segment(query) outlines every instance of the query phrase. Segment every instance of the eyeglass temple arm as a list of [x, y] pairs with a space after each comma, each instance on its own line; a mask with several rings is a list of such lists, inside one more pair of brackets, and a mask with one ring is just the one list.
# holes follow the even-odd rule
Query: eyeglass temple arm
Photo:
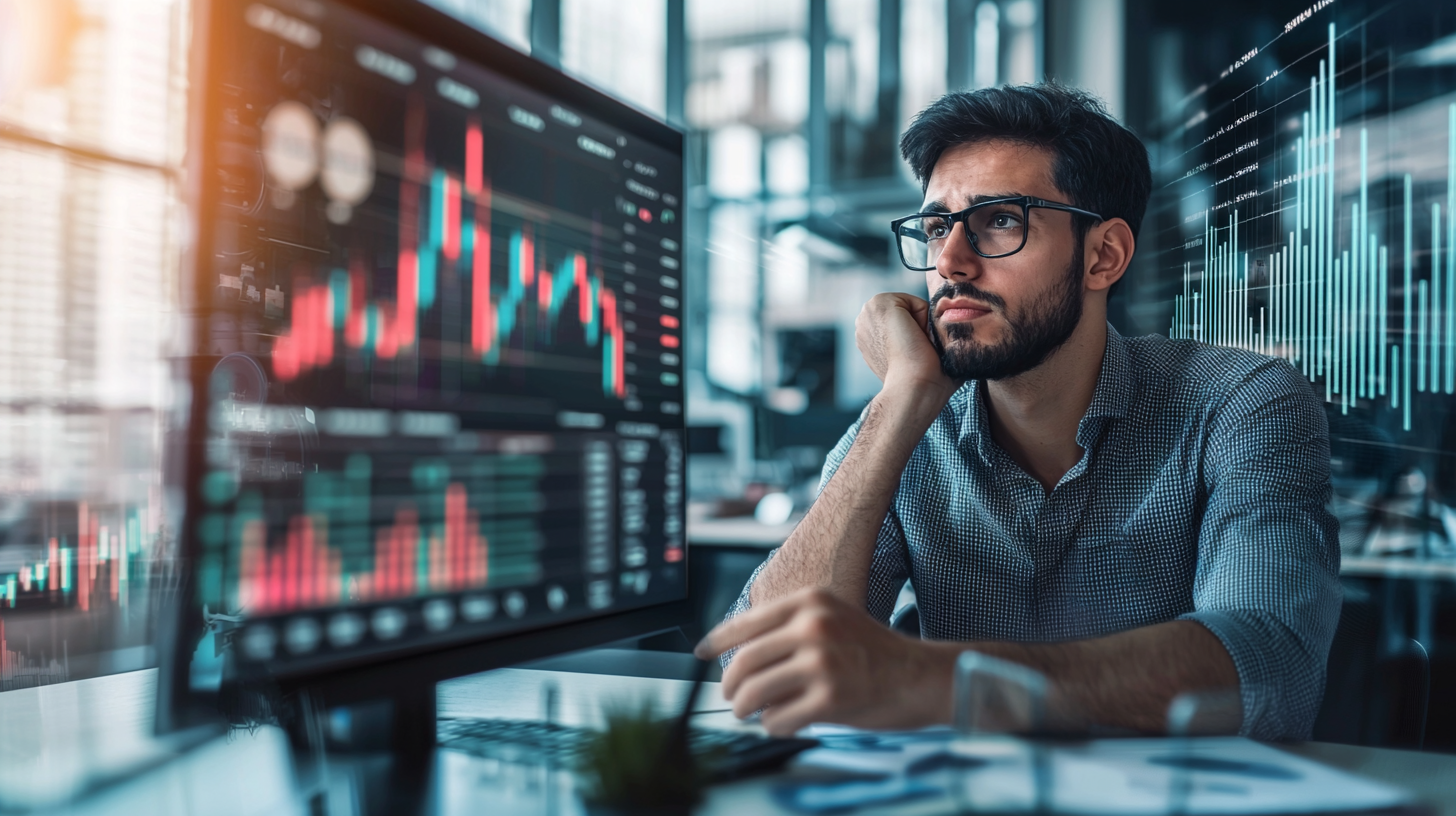
[[1040, 199], [1035, 199], [1029, 202], [1030, 206], [1066, 211], [1091, 217], [1101, 221], [1108, 220], [1099, 214], [1085, 209], [1055, 202], [1051, 202]]

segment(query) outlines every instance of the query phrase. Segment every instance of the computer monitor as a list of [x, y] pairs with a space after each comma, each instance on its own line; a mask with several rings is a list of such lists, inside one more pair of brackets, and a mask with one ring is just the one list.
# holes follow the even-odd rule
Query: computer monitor
[[187, 498], [179, 535], [183, 558], [163, 656], [159, 718], [166, 729], [214, 716], [218, 692], [232, 681], [321, 689], [329, 701], [378, 695], [541, 655], [671, 627], [687, 616], [682, 338], [683, 134], [420, 3], [383, 0], [215, 0], [197, 7], [194, 153], [195, 255], [190, 274], [197, 352], [191, 357], [191, 407], [180, 482]]

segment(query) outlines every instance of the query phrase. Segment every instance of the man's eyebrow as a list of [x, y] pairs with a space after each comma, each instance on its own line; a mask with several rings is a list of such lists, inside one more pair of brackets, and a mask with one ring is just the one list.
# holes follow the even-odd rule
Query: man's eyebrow
[[[971, 207], [988, 201], [1019, 198], [1024, 197], [1024, 194], [1017, 192], [998, 192], [996, 193], [982, 194], [969, 197], [966, 201], [965, 208]], [[942, 201], [937, 199], [922, 204], [921, 212], [951, 212], [950, 208]]]

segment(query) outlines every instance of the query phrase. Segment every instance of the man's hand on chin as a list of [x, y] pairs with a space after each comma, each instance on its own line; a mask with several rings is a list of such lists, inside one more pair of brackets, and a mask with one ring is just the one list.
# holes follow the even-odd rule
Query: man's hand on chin
[[913, 728], [951, 721], [954, 665], [958, 652], [952, 645], [931, 643], [897, 634], [858, 608], [821, 589], [805, 589], [776, 601], [752, 609], [715, 627], [694, 650], [699, 659], [710, 659], [736, 646], [738, 650], [723, 676], [722, 692], [740, 718], [762, 709], [762, 723], [773, 735], [788, 735], [813, 722], [829, 722], [869, 728]]

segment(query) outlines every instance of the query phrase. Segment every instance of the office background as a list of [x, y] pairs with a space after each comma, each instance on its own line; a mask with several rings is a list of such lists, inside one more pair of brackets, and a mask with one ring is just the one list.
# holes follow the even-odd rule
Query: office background
[[[888, 219], [915, 210], [920, 195], [894, 148], [913, 113], [947, 90], [1053, 78], [1090, 89], [1149, 144], [1156, 186], [1133, 271], [1114, 294], [1112, 321], [1124, 334], [1162, 333], [1251, 348], [1291, 360], [1326, 398], [1334, 444], [1335, 497], [1348, 594], [1376, 614], [1392, 658], [1418, 647], [1429, 656], [1431, 696], [1423, 744], [1456, 749], [1456, 708], [1439, 691], [1453, 670], [1449, 580], [1456, 575], [1456, 230], [1456, 8], [1420, 4], [1234, 3], [1205, 8], [1137, 0], [633, 0], [433, 0], [435, 5], [689, 133], [685, 259], [690, 518], [780, 529], [810, 504], [824, 454], [879, 386], [853, 347], [853, 318], [872, 293], [894, 289], [923, 294], [921, 275], [900, 268], [890, 251]], [[186, 412], [174, 362], [187, 334], [178, 303], [189, 220], [183, 206], [190, 4], [184, 0], [0, 0], [0, 692], [154, 665], [155, 598], [175, 580], [176, 497], [167, 494], [168, 438]], [[715, 569], [703, 614], [716, 614], [762, 551], [728, 548], [698, 561]], [[74, 554], [83, 542], [98, 556], [83, 566]]]

